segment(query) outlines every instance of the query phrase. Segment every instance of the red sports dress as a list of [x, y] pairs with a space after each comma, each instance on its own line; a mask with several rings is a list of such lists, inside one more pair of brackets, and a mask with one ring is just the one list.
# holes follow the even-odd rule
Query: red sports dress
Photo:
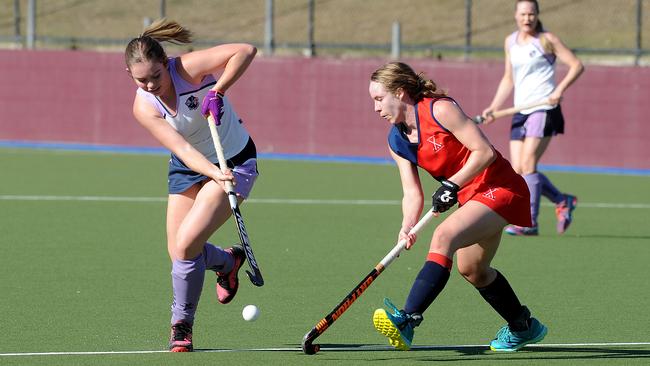
[[[455, 174], [467, 161], [471, 153], [452, 133], [447, 130], [438, 122], [433, 114], [433, 104], [440, 99], [445, 99], [457, 104], [452, 98], [425, 98], [416, 105], [415, 113], [418, 130], [418, 143], [411, 143], [405, 135], [403, 129], [403, 125], [395, 125], [391, 128], [388, 138], [390, 147], [393, 152], [427, 171], [437, 180], [447, 179]], [[513, 170], [510, 164], [499, 152], [495, 150], [497, 157], [490, 165], [462, 187], [458, 194], [459, 203], [461, 206], [470, 200], [478, 201], [489, 207], [505, 219], [510, 224], [527, 227], [531, 226], [530, 197], [527, 186], [523, 178]]]

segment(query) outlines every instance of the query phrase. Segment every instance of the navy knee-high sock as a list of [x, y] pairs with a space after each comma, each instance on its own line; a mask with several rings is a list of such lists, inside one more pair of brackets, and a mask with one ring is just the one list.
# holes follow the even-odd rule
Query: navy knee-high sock
[[477, 289], [481, 295], [508, 323], [511, 330], [516, 331], [524, 330], [528, 328], [528, 321], [530, 314], [527, 308], [521, 304], [515, 293], [504, 276], [497, 270], [497, 276], [494, 281], [485, 287]]
[[444, 288], [450, 276], [450, 271], [452, 263], [451, 259], [443, 255], [435, 253], [429, 253], [427, 260], [415, 280], [413, 284], [405, 305], [404, 310], [407, 314], [416, 313], [422, 314], [432, 303]]

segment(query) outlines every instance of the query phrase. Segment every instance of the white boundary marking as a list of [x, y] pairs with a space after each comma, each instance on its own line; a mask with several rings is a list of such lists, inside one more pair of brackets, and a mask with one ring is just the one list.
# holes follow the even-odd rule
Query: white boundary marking
[[[169, 353], [169, 350], [136, 350], [134, 351], [99, 351], [77, 352], [37, 352], [15, 353], [0, 353], [0, 357], [37, 356], [56, 356], [79, 355], [104, 355], [127, 354], [146, 354]], [[542, 348], [565, 347], [569, 348], [580, 347], [614, 347], [637, 346], [650, 346], [650, 342], [606, 342], [602, 343], [564, 343], [528, 345], [524, 348]], [[238, 349], [198, 349], [193, 352], [215, 353], [234, 352], [302, 352], [301, 347], [286, 347], [284, 348], [260, 348]], [[380, 346], [367, 345], [361, 346], [322, 347], [320, 351], [332, 351], [336, 352], [347, 351], [390, 351], [394, 348], [390, 346]], [[489, 345], [484, 344], [476, 345], [449, 345], [413, 346], [412, 349], [425, 350], [447, 350], [477, 348], [482, 348], [489, 349]], [[594, 349], [595, 353], [599, 349]]]
[[[125, 202], [129, 203], [146, 202], [166, 202], [168, 197], [137, 197], [115, 196], [67, 196], [45, 195], [0, 195], [0, 201], [79, 201], [102, 202]], [[401, 200], [372, 200], [368, 199], [364, 200], [328, 199], [300, 199], [278, 198], [252, 198], [245, 201], [248, 203], [257, 204], [283, 204], [306, 205], [401, 205]], [[598, 203], [580, 202], [579, 207], [584, 208], [630, 209], [650, 209], [650, 203]], [[554, 206], [544, 201], [543, 206]]]

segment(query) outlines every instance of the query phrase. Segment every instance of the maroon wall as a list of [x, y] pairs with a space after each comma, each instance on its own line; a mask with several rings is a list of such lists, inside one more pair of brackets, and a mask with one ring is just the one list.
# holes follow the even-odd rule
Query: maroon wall
[[[380, 59], [318, 59], [258, 57], [244, 76], [228, 93], [254, 137], [260, 152], [377, 157], [387, 157], [386, 139], [387, 123], [375, 114], [367, 90], [369, 74], [386, 60]], [[126, 73], [122, 54], [64, 51], [0, 51], [0, 140], [67, 142], [135, 146], [160, 146], [132, 117], [130, 108], [136, 88]], [[585, 73], [566, 94], [563, 109], [567, 122], [565, 135], [555, 139], [543, 159], [542, 164], [614, 167], [650, 169], [650, 128], [642, 116], [650, 114], [650, 68], [588, 66]], [[418, 71], [423, 71], [458, 100], [468, 115], [475, 115], [490, 102], [502, 73], [502, 63], [472, 63], [413, 60], [411, 64]], [[504, 119], [483, 128], [495, 145], [507, 156], [508, 119]]]

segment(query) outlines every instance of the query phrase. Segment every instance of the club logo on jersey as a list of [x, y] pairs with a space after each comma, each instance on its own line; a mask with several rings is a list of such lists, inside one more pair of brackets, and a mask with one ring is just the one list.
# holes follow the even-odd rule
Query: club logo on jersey
[[434, 152], [437, 152], [443, 148], [443, 145], [435, 141], [435, 140], [434, 136], [432, 136], [427, 139], [427, 142], [431, 143], [433, 146]]
[[190, 110], [194, 110], [198, 108], [199, 104], [199, 101], [197, 97], [193, 95], [192, 95], [186, 100], [185, 104]]
[[494, 194], [499, 188], [491, 188], [489, 186], [487, 192], [484, 193], [483, 196], [493, 201], [497, 200]]

